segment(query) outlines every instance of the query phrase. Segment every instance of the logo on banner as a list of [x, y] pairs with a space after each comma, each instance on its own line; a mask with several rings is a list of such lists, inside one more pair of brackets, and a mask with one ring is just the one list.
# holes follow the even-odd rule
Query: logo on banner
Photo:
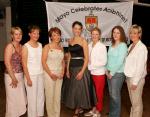
[[87, 30], [91, 32], [93, 28], [98, 27], [98, 17], [97, 16], [93, 16], [95, 15], [91, 12], [93, 11], [91, 9], [89, 16], [85, 16], [85, 25]]

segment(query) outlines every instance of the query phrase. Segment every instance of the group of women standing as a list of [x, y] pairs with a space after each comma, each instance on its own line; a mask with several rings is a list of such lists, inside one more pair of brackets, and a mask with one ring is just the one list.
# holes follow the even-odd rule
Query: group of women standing
[[[124, 81], [126, 78], [127, 83], [132, 106], [131, 110], [130, 117], [142, 117], [143, 106], [142, 101], [142, 92], [145, 81], [147, 54], [147, 50], [145, 46], [141, 41], [142, 30], [140, 26], [134, 25], [130, 28], [129, 33], [130, 38], [133, 42], [127, 50], [126, 37], [123, 28], [120, 26], [115, 26], [112, 30], [112, 44], [107, 51], [106, 46], [100, 41], [101, 37], [101, 30], [98, 28], [94, 28], [91, 32], [92, 41], [88, 44], [86, 40], [81, 35], [83, 26], [81, 22], [75, 21], [72, 25], [72, 31], [74, 35], [69, 41], [69, 50], [66, 68], [66, 71], [65, 68], [64, 53], [63, 48], [60, 43], [61, 37], [61, 30], [55, 26], [49, 30], [49, 35], [51, 42], [42, 49], [42, 45], [38, 41], [40, 32], [40, 28], [34, 25], [29, 27], [29, 34], [30, 40], [22, 47], [20, 43], [22, 36], [22, 30], [18, 27], [13, 27], [11, 31], [12, 42], [7, 45], [5, 51], [5, 64], [6, 68], [5, 75], [6, 97], [6, 117], [18, 117], [22, 115], [26, 112], [26, 103], [28, 108], [28, 117], [40, 117], [44, 116], [44, 101], [46, 96], [46, 108], [48, 117], [60, 117], [61, 99], [65, 106], [75, 110], [73, 117], [79, 117], [82, 112], [86, 109], [92, 109], [83, 115], [86, 116], [100, 117], [103, 106], [103, 95], [106, 77], [107, 77], [110, 99], [109, 117], [120, 117], [121, 109], [121, 89]], [[64, 82], [62, 81], [65, 73], [67, 77]], [[26, 86], [26, 92], [24, 91]], [[43, 93], [45, 88], [45, 94]], [[27, 97], [25, 96], [27, 91]]]
[[[51, 28], [49, 32], [49, 35], [52, 41], [50, 44], [45, 45], [44, 49], [42, 49], [42, 45], [38, 41], [40, 34], [40, 29], [37, 25], [33, 25], [28, 27], [29, 29], [29, 34], [30, 40], [26, 43], [25, 43], [23, 47], [20, 44], [20, 43], [22, 36], [22, 32], [20, 28], [18, 27], [13, 27], [11, 31], [12, 41], [12, 42], [7, 45], [5, 51], [5, 62], [6, 70], [5, 75], [6, 97], [6, 117], [18, 117], [22, 115], [26, 112], [26, 104], [28, 108], [28, 117], [40, 117], [44, 116], [44, 104], [45, 100], [44, 89], [45, 87], [46, 100], [46, 104], [48, 117], [59, 117], [60, 115], [60, 99], [62, 80], [64, 73], [64, 55], [63, 50], [59, 43], [60, 41], [61, 33], [60, 29], [56, 28]], [[25, 90], [25, 86], [26, 88], [26, 93]]]

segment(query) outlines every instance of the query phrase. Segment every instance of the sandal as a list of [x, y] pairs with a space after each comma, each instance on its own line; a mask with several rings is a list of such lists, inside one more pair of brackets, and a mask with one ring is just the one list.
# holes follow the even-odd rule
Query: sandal
[[74, 113], [73, 117], [80, 117], [80, 114], [78, 113], [76, 114]]
[[79, 109], [79, 113], [81, 114], [85, 111], [83, 109]]

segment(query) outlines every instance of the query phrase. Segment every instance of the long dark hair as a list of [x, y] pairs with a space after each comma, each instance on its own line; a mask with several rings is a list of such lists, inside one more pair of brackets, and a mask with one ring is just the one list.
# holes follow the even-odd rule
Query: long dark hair
[[127, 39], [126, 41], [126, 36], [124, 30], [122, 26], [116, 26], [114, 27], [113, 28], [111, 34], [112, 41], [112, 45], [116, 44], [115, 43], [115, 41], [113, 37], [113, 33], [115, 29], [118, 29], [120, 33], [120, 42], [122, 42], [126, 43]]

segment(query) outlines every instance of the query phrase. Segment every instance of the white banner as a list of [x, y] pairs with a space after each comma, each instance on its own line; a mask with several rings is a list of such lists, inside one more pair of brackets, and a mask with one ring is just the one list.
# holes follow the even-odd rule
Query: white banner
[[83, 29], [82, 36], [89, 41], [91, 39], [90, 34], [90, 30], [95, 27], [98, 26], [102, 31], [101, 41], [102, 40], [108, 47], [111, 43], [111, 31], [113, 27], [117, 25], [121, 25], [124, 29], [126, 34], [128, 35], [128, 30], [132, 23], [133, 3], [134, 2], [127, 2], [107, 3], [70, 3], [50, 2], [45, 2], [46, 4], [47, 14], [48, 22], [48, 26], [49, 30], [51, 27], [57, 27], [61, 29], [62, 33], [62, 42], [65, 47], [68, 46], [67, 40], [71, 38], [73, 36], [72, 31], [72, 24], [74, 21], [78, 21], [82, 22], [83, 26]]

